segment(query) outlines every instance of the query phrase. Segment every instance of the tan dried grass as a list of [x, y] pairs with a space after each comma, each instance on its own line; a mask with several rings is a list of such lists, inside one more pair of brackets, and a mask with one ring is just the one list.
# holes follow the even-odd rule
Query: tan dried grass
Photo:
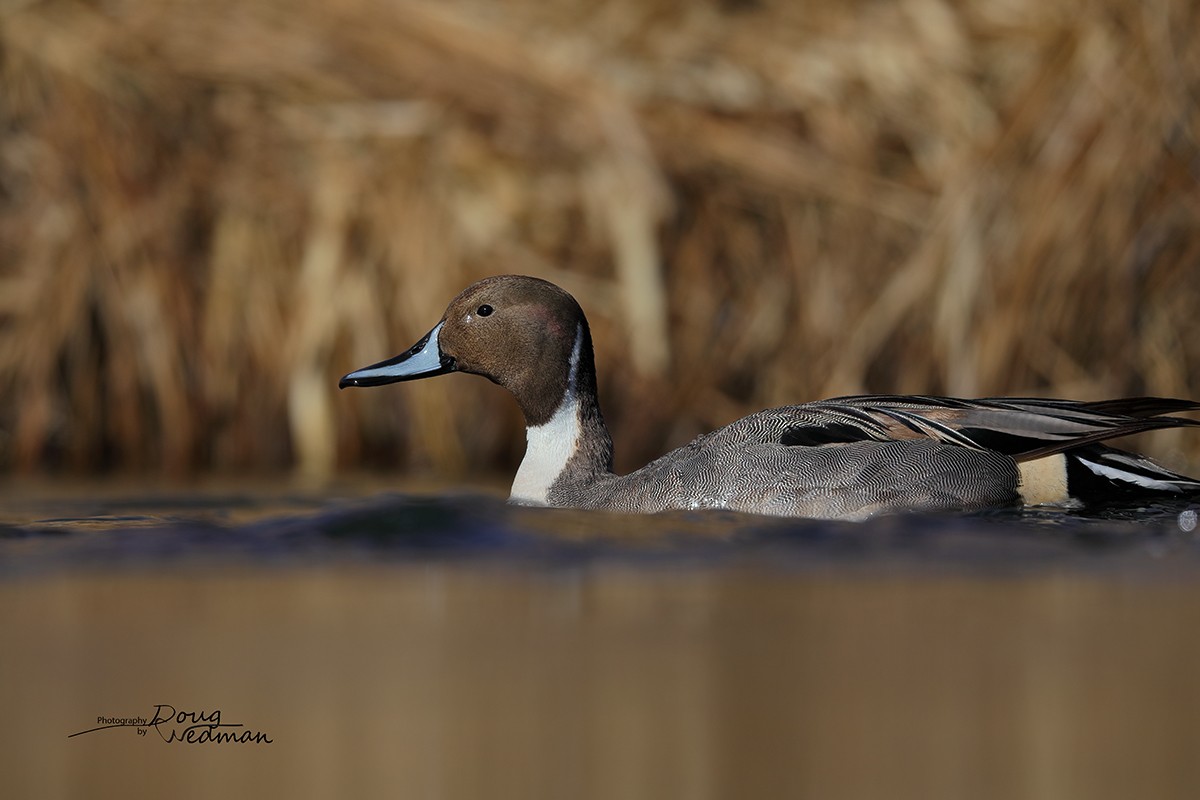
[[[763, 406], [861, 390], [1098, 397], [1144, 393], [1200, 397], [1200, 145], [1199, 10], [1188, 0], [1022, 0], [961, 6], [933, 0], [868, 3], [729, 2], [711, 5], [644, 2], [380, 2], [376, 0], [75, 3], [19, 3], [0, 12], [0, 469], [289, 469], [320, 479], [339, 467], [392, 465], [449, 472], [511, 467], [522, 443], [516, 410], [485, 383], [455, 377], [388, 391], [336, 394], [337, 375], [400, 350], [430, 327], [451, 295], [479, 276], [516, 270], [551, 278], [579, 295], [595, 327], [606, 412], [616, 432], [621, 466], [631, 466], [699, 431]], [[1154, 446], [1175, 458], [1200, 456], [1196, 437], [1167, 431]]]

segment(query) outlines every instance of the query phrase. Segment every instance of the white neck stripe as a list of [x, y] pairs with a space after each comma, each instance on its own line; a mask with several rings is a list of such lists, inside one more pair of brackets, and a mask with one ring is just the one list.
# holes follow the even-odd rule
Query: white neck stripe
[[510, 501], [526, 504], [547, 505], [549, 490], [559, 477], [577, 448], [581, 430], [577, 389], [578, 369], [581, 353], [583, 331], [581, 323], [578, 328], [571, 356], [566, 390], [556, 411], [549, 421], [541, 425], [527, 427], [527, 446], [525, 455], [515, 477], [510, 495]]

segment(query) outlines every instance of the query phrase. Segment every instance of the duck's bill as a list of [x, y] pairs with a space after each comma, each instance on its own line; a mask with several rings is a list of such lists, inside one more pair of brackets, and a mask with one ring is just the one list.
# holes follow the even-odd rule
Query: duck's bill
[[438, 335], [443, 323], [439, 324], [422, 338], [412, 347], [400, 355], [347, 374], [339, 382], [339, 389], [351, 386], [365, 387], [376, 386], [444, 374], [455, 370], [454, 359], [441, 354], [438, 342]]

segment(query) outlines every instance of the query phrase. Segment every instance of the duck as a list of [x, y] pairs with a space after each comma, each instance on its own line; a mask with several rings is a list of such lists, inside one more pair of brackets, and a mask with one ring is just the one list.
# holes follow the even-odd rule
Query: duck
[[856, 395], [761, 410], [714, 430], [630, 473], [614, 474], [612, 439], [601, 412], [592, 339], [584, 310], [571, 294], [551, 282], [523, 275], [498, 275], [471, 284], [453, 299], [438, 323], [404, 353], [344, 375], [338, 387], [372, 387], [459, 372], [480, 375], [509, 390], [525, 417], [527, 447], [511, 487], [510, 504], [642, 513], [683, 510], [720, 509], [764, 515], [853, 520], [900, 512], [976, 511], [1003, 506], [1079, 506], [1190, 497], [1200, 492], [1200, 481], [1172, 471], [1143, 456], [1104, 445], [1104, 441], [1149, 430], [1200, 425], [1196, 420], [1171, 415], [1200, 408], [1200, 403], [1174, 398], [1138, 397], [1090, 402], [1022, 397], [968, 399], [936, 396]]

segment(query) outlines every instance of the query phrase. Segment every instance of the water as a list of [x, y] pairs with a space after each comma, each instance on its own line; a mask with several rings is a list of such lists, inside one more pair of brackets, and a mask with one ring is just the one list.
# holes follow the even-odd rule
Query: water
[[1120, 569], [1128, 575], [1148, 566], [1179, 571], [1200, 567], [1200, 532], [1196, 532], [1196, 507], [1185, 503], [1107, 509], [1087, 515], [1059, 510], [1003, 509], [973, 514], [897, 515], [856, 523], [771, 518], [727, 512], [681, 512], [642, 516], [509, 506], [496, 494], [404, 494], [383, 492], [369, 497], [283, 493], [264, 495], [219, 493], [136, 495], [86, 499], [70, 497], [10, 503], [0, 522], [0, 575], [15, 576], [81, 568], [184, 567], [197, 563], [251, 566], [444, 560], [513, 565], [541, 569], [603, 565], [810, 570], [940, 570], [976, 574], [1070, 568], [1075, 570]]
[[[463, 797], [1192, 797], [1200, 783], [1200, 587], [1200, 542], [1188, 504], [1079, 515], [1048, 511], [888, 517], [857, 525], [698, 512], [641, 517], [509, 507], [493, 494], [312, 494], [251, 487], [246, 491], [162, 494], [5, 493], [0, 525], [0, 766], [14, 797], [213, 795]], [[163, 735], [189, 727], [178, 721], [81, 733], [102, 718], [152, 717], [170, 706], [204, 731], [250, 731], [273, 739], [267, 744], [165, 742]], [[242, 728], [210, 728], [213, 710]]]

